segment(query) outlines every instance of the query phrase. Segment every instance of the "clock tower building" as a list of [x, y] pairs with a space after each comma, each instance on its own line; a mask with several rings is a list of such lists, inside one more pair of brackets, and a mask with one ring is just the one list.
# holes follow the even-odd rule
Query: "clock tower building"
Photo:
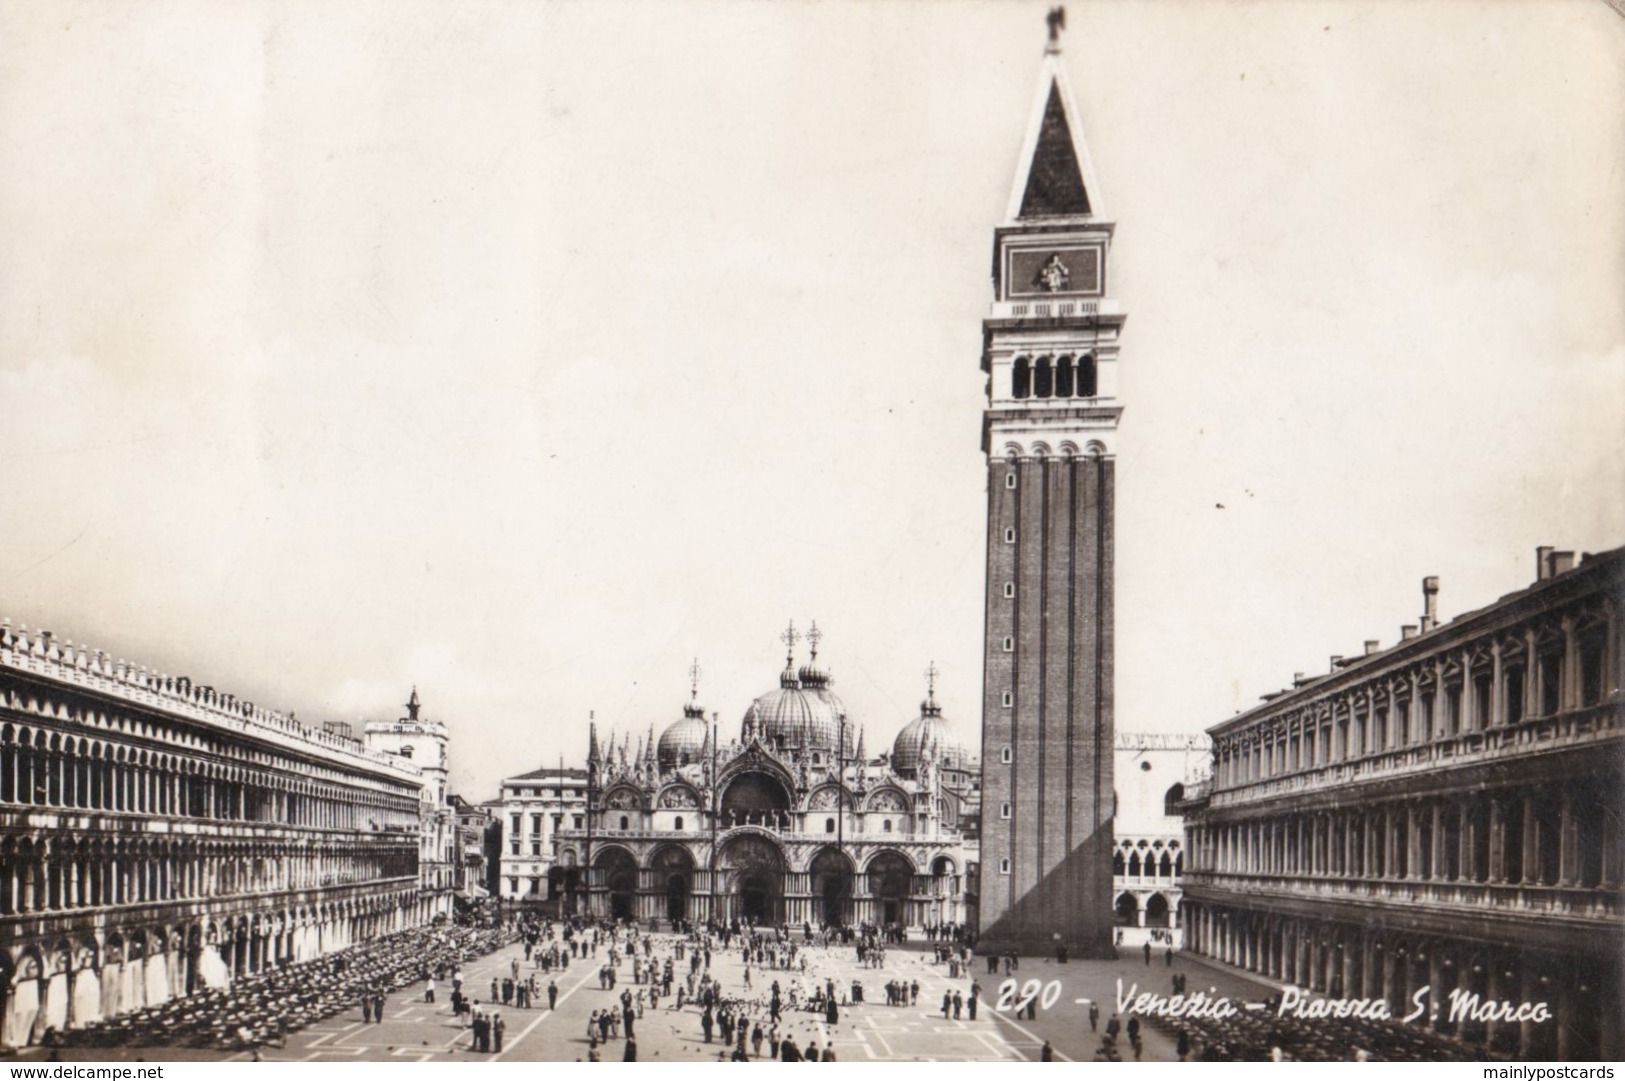
[[984, 325], [982, 366], [988, 377], [982, 441], [987, 460], [988, 493], [983, 731], [983, 818], [979, 950], [1050, 954], [1063, 945], [1073, 957], [1113, 957], [1113, 551], [1116, 437], [1120, 412], [1116, 369], [1123, 314], [1106, 289], [1112, 226], [1104, 212], [1051, 20], [1051, 37], [1004, 224], [995, 229], [992, 307]]

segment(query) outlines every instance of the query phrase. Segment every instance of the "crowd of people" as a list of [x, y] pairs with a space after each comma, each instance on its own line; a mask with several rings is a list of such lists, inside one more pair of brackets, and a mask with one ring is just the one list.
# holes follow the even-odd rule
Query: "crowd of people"
[[229, 988], [207, 989], [62, 1033], [48, 1041], [64, 1047], [171, 1046], [241, 1050], [282, 1043], [287, 1033], [361, 1005], [364, 1022], [382, 1022], [390, 994], [422, 979], [426, 972], [458, 966], [463, 960], [491, 952], [512, 939], [505, 931], [436, 925], [404, 931], [304, 962], [286, 964], [236, 979]]
[[[1148, 1017], [1146, 1022], [1172, 1037], [1180, 1061], [1289, 1061], [1312, 1062], [1362, 1061], [1478, 1061], [1483, 1054], [1443, 1035], [1401, 1021], [1327, 1017], [1310, 1020], [1279, 1016], [1279, 998], [1266, 999], [1262, 1010], [1243, 1010], [1228, 1018], [1186, 1017], [1175, 1019]], [[1097, 1058], [1109, 1057], [1115, 1048], [1117, 1034], [1110, 1026]], [[1171, 983], [1175, 994], [1184, 993], [1185, 978], [1177, 973]], [[1138, 1042], [1138, 1020], [1130, 1017], [1131, 1041]]]

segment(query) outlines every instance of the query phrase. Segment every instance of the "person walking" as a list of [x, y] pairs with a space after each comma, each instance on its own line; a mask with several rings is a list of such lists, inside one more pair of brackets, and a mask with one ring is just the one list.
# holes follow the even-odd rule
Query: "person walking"
[[503, 1042], [506, 1028], [504, 1020], [500, 1014], [494, 1014], [491, 1024], [491, 1032], [495, 1052], [500, 1053], [503, 1049]]
[[547, 990], [549, 1011], [555, 1009], [558, 996], [558, 990], [556, 981], [550, 980]]
[[1047, 1062], [1054, 1061], [1054, 1050], [1051, 1042], [1047, 1038], [1042, 1045], [1040, 1056], [1040, 1061]]
[[1148, 940], [1143, 946], [1144, 964], [1149, 966], [1151, 962], [1152, 950], [1151, 944]]
[[1088, 1014], [1091, 1031], [1092, 1033], [1097, 1031], [1100, 1016], [1099, 1005], [1091, 1000], [1089, 1007]]
[[625, 1042], [622, 1061], [627, 1062], [634, 1062], [638, 1060], [637, 1042], [629, 1035]]
[[432, 976], [427, 979], [424, 997], [424, 1002], [430, 1004], [435, 1003], [435, 982]]

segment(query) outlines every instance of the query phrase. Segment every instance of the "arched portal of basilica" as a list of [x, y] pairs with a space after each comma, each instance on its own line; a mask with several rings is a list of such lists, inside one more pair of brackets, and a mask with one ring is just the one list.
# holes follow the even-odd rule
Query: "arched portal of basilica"
[[780, 847], [776, 842], [758, 833], [744, 832], [733, 837], [720, 849], [718, 861], [719, 884], [723, 891], [722, 911], [727, 919], [744, 924], [779, 924], [785, 922], [785, 895], [787, 863]]

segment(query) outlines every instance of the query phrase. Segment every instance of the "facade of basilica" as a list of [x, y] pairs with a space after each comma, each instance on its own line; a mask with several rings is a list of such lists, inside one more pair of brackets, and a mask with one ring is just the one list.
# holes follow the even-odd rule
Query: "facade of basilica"
[[555, 891], [564, 910], [666, 923], [720, 921], [904, 928], [974, 923], [974, 897], [965, 876], [977, 853], [960, 819], [974, 803], [976, 768], [949, 732], [931, 688], [918, 716], [902, 728], [888, 752], [873, 756], [817, 658], [815, 627], [809, 662], [794, 666], [794, 628], [785, 637], [792, 650], [776, 686], [751, 702], [735, 735], [721, 734], [716, 713], [708, 720], [695, 695], [675, 721], [632, 746], [629, 735], [601, 742], [593, 727], [588, 758], [588, 809], [583, 826], [555, 833]]

